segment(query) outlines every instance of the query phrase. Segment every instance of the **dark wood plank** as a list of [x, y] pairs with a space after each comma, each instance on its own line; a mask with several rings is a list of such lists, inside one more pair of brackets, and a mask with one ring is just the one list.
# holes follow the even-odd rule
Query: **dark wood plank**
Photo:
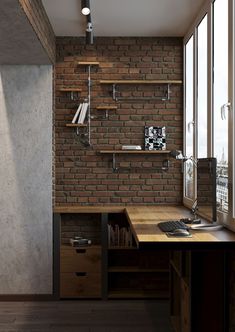
[[132, 300], [103, 301], [97, 300], [83, 300], [81, 301], [65, 301], [43, 302], [0, 302], [0, 332], [36, 332], [67, 331], [71, 332], [75, 331], [84, 332], [140, 332], [144, 331], [153, 332], [173, 332], [170, 326], [169, 309], [169, 301], [141, 300], [136, 301]]

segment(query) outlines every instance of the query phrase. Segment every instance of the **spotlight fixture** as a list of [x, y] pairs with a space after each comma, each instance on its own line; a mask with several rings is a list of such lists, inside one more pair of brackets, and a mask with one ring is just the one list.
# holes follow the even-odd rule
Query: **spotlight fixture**
[[88, 0], [81, 0], [81, 10], [82, 14], [86, 16], [90, 14], [90, 1]]

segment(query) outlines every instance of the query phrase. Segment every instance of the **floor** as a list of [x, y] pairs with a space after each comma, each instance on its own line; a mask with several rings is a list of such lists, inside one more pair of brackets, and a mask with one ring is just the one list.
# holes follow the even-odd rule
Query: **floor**
[[123, 300], [93, 301], [82, 300], [80, 301], [40, 302], [0, 302], [0, 332], [46, 332], [50, 331], [63, 332], [131, 332], [172, 332], [169, 321], [169, 301], [143, 300]]

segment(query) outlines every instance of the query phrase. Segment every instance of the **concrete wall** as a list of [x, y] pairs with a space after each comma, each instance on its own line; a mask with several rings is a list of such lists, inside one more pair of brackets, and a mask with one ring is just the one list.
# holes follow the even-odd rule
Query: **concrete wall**
[[5, 65], [40, 65], [46, 65], [54, 62], [55, 54], [55, 44], [53, 32], [47, 19], [44, 9], [40, 1], [33, 1], [21, 0], [21, 5], [19, 0], [0, 0], [0, 43], [1, 47], [0, 56], [0, 64]]
[[52, 294], [52, 154], [52, 66], [0, 66], [0, 200], [0, 294]]

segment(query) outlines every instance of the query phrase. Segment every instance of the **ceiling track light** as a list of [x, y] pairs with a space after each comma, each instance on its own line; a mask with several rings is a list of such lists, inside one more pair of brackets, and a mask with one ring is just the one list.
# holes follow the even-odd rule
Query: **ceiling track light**
[[91, 13], [90, 4], [90, 0], [81, 0], [81, 2], [82, 14], [86, 16], [87, 23], [86, 30], [86, 44], [91, 45], [92, 45], [94, 40], [93, 29], [93, 25], [91, 19]]
[[81, 10], [82, 14], [86, 16], [90, 14], [90, 0], [81, 0]]

